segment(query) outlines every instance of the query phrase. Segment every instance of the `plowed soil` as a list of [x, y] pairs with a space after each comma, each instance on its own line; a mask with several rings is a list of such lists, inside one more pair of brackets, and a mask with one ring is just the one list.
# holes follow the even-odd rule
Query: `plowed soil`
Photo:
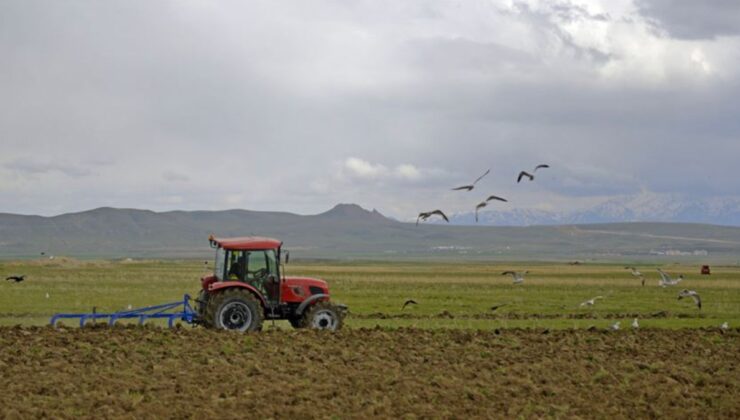
[[631, 418], [740, 418], [740, 331], [709, 330], [564, 331], [520, 330], [487, 331], [355, 329], [332, 333], [275, 330], [248, 335], [186, 328], [170, 330], [137, 327], [69, 329], [32, 328], [0, 328], [0, 418], [59, 417], [63, 418], [158, 417], [195, 418], [358, 418], [381, 417], [436, 418], [496, 417]]

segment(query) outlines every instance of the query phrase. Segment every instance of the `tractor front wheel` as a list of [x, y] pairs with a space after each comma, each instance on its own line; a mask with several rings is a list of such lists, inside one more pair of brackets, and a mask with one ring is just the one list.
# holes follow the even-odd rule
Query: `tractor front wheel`
[[210, 323], [214, 328], [218, 329], [233, 330], [243, 332], [259, 331], [261, 329], [263, 320], [263, 309], [260, 303], [253, 294], [246, 290], [238, 289], [228, 289], [210, 297], [206, 310], [206, 321]]
[[329, 302], [318, 302], [312, 306], [304, 315], [302, 320], [303, 327], [319, 330], [326, 330], [335, 331], [341, 329], [343, 322], [343, 317], [341, 312], [337, 306]]

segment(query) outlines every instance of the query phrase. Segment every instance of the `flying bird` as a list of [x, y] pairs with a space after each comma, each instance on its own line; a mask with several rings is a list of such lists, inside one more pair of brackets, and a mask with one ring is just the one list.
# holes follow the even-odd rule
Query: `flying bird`
[[694, 301], [698, 308], [701, 310], [702, 306], [701, 298], [697, 292], [693, 290], [683, 289], [678, 295], [678, 300], [680, 300], [685, 297], [691, 297]]
[[531, 181], [535, 180], [535, 175], [534, 175], [538, 169], [550, 168], [550, 166], [546, 164], [542, 164], [537, 166], [536, 166], [532, 172], [530, 173], [526, 171], [521, 171], [518, 177], [517, 183], [520, 183], [524, 177], [528, 178], [530, 182]]
[[10, 276], [6, 278], [6, 280], [13, 281], [14, 281], [17, 283], [21, 282], [25, 280], [25, 275], [22, 275], [18, 276]]
[[635, 317], [632, 323], [632, 328], [637, 329], [639, 328], [639, 325], [637, 317], [636, 319]]
[[429, 212], [422, 212], [418, 215], [416, 223], [418, 225], [420, 220], [421, 221], [425, 221], [428, 219], [432, 216], [437, 215], [441, 216], [445, 221], [449, 223], [449, 219], [448, 218], [442, 211], [437, 209]]
[[471, 184], [458, 187], [451, 189], [454, 191], [462, 191], [460, 190], [472, 191], [474, 188], [475, 184], [481, 180], [483, 178], [490, 173], [490, 169], [488, 169], [484, 174], [480, 176]]
[[627, 269], [631, 270], [631, 274], [635, 277], [641, 279], [641, 283], [643, 287], [645, 284], [645, 279], [641, 272], [639, 271], [634, 267], [625, 267], [625, 269]]
[[410, 299], [406, 301], [405, 302], [402, 307], [402, 311], [403, 310], [409, 305], [415, 305], [418, 303], [415, 300], [411, 299]]
[[670, 286], [678, 285], [684, 278], [683, 275], [679, 275], [679, 277], [675, 280], [670, 276], [666, 273], [660, 269], [656, 269], [660, 273], [661, 279], [659, 282], [659, 286], [665, 287]]
[[524, 280], [525, 275], [529, 273], [528, 271], [520, 272], [510, 271], [506, 271], [501, 274], [504, 275], [511, 275], [513, 278], [513, 284], [521, 284], [525, 281]]
[[598, 296], [591, 299], [585, 301], [580, 304], [581, 307], [588, 306], [593, 306], [596, 302], [597, 300], [602, 299], [603, 299], [603, 296]]
[[494, 195], [491, 195], [484, 201], [475, 206], [475, 218], [477, 223], [479, 219], [478, 214], [479, 210], [487, 206], [489, 201], [495, 200], [498, 201], [507, 202], [509, 201], [505, 199]]

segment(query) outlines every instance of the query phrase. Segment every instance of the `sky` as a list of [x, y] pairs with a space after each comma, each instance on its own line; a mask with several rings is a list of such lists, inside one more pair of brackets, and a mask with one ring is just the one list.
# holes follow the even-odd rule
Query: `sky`
[[[106, 206], [156, 210], [214, 210], [240, 208], [314, 214], [340, 203], [356, 203], [400, 219], [411, 219], [421, 210], [442, 207], [455, 213], [470, 206], [450, 188], [471, 182], [490, 167], [491, 171], [474, 192], [506, 196], [512, 208], [572, 209], [643, 191], [701, 197], [740, 197], [740, 1], [609, 0], [559, 1], [461, 0], [191, 1], [107, 1], [1, 0], [0, 11], [0, 212], [51, 215]], [[516, 185], [517, 173], [541, 163], [552, 165], [532, 182]]]

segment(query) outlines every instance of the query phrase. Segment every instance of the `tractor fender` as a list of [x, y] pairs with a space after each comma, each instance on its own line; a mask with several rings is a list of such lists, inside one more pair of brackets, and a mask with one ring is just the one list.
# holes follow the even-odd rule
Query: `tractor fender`
[[209, 293], [213, 293], [223, 289], [234, 288], [241, 288], [246, 289], [258, 298], [264, 308], [267, 308], [267, 303], [264, 297], [257, 289], [250, 285], [243, 282], [235, 281], [225, 281], [211, 284], [208, 289]]
[[320, 300], [324, 299], [329, 300], [330, 296], [327, 294], [315, 294], [305, 300], [300, 304], [296, 310], [296, 314], [301, 316], [308, 306]]

